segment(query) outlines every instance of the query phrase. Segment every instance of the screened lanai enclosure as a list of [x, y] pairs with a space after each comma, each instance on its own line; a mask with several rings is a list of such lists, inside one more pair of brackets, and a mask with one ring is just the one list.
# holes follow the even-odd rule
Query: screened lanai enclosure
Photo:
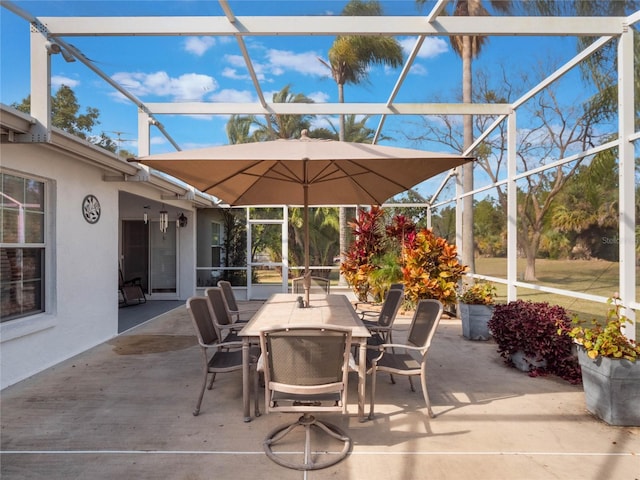
[[[606, 310], [606, 299], [618, 291], [632, 320], [639, 306], [640, 222], [638, 102], [639, 75], [638, 4], [627, 0], [607, 2], [504, 2], [496, 8], [494, 2], [424, 1], [380, 1], [381, 11], [371, 16], [342, 10], [348, 2], [259, 2], [271, 8], [257, 8], [257, 2], [214, 0], [190, 2], [166, 2], [161, 12], [155, 2], [101, 2], [100, 13], [64, 10], [34, 2], [3, 2], [4, 14], [18, 15], [30, 24], [31, 115], [38, 120], [29, 138], [20, 141], [46, 142], [51, 132], [51, 78], [74, 68], [91, 72], [93, 80], [110, 90], [122, 121], [134, 118], [136, 158], [172, 150], [187, 150], [196, 144], [177, 124], [187, 124], [187, 131], [223, 129], [234, 123], [247, 125], [245, 142], [256, 130], [264, 133], [262, 140], [301, 133], [285, 131], [284, 120], [299, 119], [342, 140], [358, 120], [369, 129], [364, 141], [471, 156], [477, 160], [431, 179], [383, 204], [390, 217], [401, 213], [453, 242], [472, 276], [497, 283], [504, 300], [527, 298], [558, 303], [575, 312], [595, 315]], [[299, 205], [265, 205], [261, 208], [233, 208], [214, 199], [218, 208], [198, 210], [196, 276], [198, 289], [223, 276], [231, 276], [249, 298], [261, 289], [259, 276], [286, 289], [290, 277], [299, 275]], [[158, 72], [171, 71], [167, 84], [183, 75], [234, 76], [241, 88], [214, 96], [202, 94], [174, 95], [170, 101], [150, 93], [139, 76], [122, 74], [121, 67], [100, 62], [98, 45], [138, 52], [141, 69]], [[331, 277], [336, 285], [350, 218], [370, 205], [346, 205], [342, 208], [315, 207], [318, 256], [312, 268]], [[163, 64], [162, 50], [176, 48], [187, 38], [215, 48], [233, 44], [227, 65], [219, 61], [203, 62], [193, 71]], [[342, 70], [337, 41], [353, 41], [352, 46], [380, 39], [395, 39], [402, 48], [401, 62], [363, 61]], [[294, 61], [306, 67], [304, 75], [324, 76], [327, 95], [315, 95], [302, 84], [289, 87], [310, 97], [300, 102], [276, 94], [288, 83], [281, 74]], [[297, 43], [309, 38], [325, 39], [322, 48], [292, 54]], [[450, 60], [439, 62], [438, 52], [447, 52]], [[464, 11], [464, 6], [482, 6], [482, 10]], [[636, 339], [637, 326], [626, 333]]]

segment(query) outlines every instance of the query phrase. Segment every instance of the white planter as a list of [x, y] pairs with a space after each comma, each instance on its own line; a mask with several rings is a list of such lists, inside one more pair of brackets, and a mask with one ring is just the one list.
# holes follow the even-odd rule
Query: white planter
[[605, 357], [589, 358], [584, 348], [578, 347], [578, 356], [581, 368], [587, 410], [610, 425], [623, 426], [640, 426], [640, 361], [633, 362], [623, 359], [614, 359]]
[[493, 314], [494, 309], [494, 305], [480, 305], [459, 303], [459, 309], [462, 326], [462, 332], [464, 337], [471, 340], [481, 340], [486, 341], [492, 337], [487, 325], [489, 320]]
[[535, 368], [545, 368], [547, 363], [546, 360], [527, 356], [522, 351], [518, 351], [513, 353], [510, 358], [514, 366], [518, 369], [524, 372], [529, 372]]

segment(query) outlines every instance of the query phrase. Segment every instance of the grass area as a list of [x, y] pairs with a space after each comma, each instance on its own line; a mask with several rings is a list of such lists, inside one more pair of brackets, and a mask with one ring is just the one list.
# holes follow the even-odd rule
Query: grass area
[[[536, 263], [536, 273], [538, 281], [533, 283], [550, 287], [608, 297], [618, 290], [619, 282], [619, 263], [596, 260], [558, 260], [538, 259]], [[577, 315], [583, 319], [589, 320], [593, 318], [604, 320], [608, 306], [606, 304], [523, 288], [519, 287], [517, 291], [518, 298], [535, 302], [545, 302], [562, 306], [568, 311], [570, 316]], [[507, 258], [487, 258], [481, 257], [476, 259], [476, 271], [480, 274], [506, 279], [507, 265]], [[277, 284], [283, 282], [279, 271], [266, 269], [258, 273], [258, 282], [263, 284], [270, 283]], [[497, 284], [499, 302], [506, 302], [506, 285]], [[525, 268], [525, 259], [518, 259], [519, 278], [521, 278]], [[333, 270], [330, 276], [332, 285], [336, 285], [338, 281], [338, 272]], [[640, 339], [640, 322], [636, 322], [636, 338]], [[636, 268], [636, 278], [640, 279], [640, 268]], [[638, 290], [635, 297], [640, 299], [640, 280]]]
[[[533, 283], [550, 287], [608, 297], [618, 290], [619, 282], [619, 263], [596, 260], [558, 260], [538, 259], [536, 263], [536, 274], [538, 281]], [[579, 299], [518, 287], [517, 294], [519, 299], [556, 304], [564, 307], [572, 315], [576, 314], [583, 319], [595, 318], [604, 320], [608, 305]], [[506, 279], [507, 258], [476, 258], [476, 269], [477, 273]], [[506, 285], [497, 285], [499, 297], [498, 301], [506, 301]], [[519, 278], [524, 271], [525, 259], [518, 259], [518, 266]], [[636, 338], [640, 338], [640, 327], [636, 321]], [[636, 267], [636, 278], [640, 278], [640, 268]], [[640, 281], [636, 294], [636, 298], [640, 298]]]

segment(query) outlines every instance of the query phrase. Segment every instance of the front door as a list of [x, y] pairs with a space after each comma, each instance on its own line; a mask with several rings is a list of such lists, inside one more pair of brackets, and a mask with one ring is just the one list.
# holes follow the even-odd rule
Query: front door
[[175, 222], [170, 222], [167, 231], [163, 233], [159, 228], [159, 222], [150, 222], [150, 261], [149, 268], [150, 288], [151, 298], [156, 300], [165, 299], [177, 299], [177, 239]]
[[149, 285], [149, 226], [142, 221], [136, 221], [129, 220], [123, 221], [122, 228], [122, 260], [121, 264], [125, 281], [136, 278], [140, 278], [143, 290], [146, 294], [150, 294]]
[[177, 237], [175, 223], [170, 222], [169, 227], [165, 233], [161, 232], [157, 221], [149, 221], [146, 225], [143, 221], [133, 220], [124, 220], [122, 228], [122, 267], [125, 280], [140, 278], [145, 293], [153, 300], [177, 299]]

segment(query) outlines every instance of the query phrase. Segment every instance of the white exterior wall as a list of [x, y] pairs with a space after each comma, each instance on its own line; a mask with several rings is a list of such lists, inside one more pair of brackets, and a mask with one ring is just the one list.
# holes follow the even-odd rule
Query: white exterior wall
[[[102, 172], [94, 167], [42, 146], [2, 144], [2, 168], [54, 181], [47, 184], [50, 189], [47, 196], [47, 248], [45, 300], [47, 307], [46, 313], [6, 322], [0, 325], [0, 343], [1, 383], [3, 388], [111, 338], [117, 334], [118, 320], [117, 286], [118, 276], [117, 258], [118, 234], [118, 194], [114, 186], [102, 181]], [[81, 208], [82, 201], [87, 194], [94, 194], [100, 202], [102, 213], [98, 223], [90, 224], [84, 220]]]
[[[130, 218], [140, 218], [141, 207], [127, 211], [127, 206], [119, 205], [119, 191], [126, 191], [157, 202], [165, 202], [174, 215], [177, 209], [188, 217], [188, 227], [178, 229], [178, 246], [177, 299], [185, 300], [195, 293], [195, 250], [196, 212], [193, 202], [186, 200], [162, 200], [162, 193], [169, 193], [146, 182], [123, 182], [104, 181], [105, 170], [96, 164], [79, 159], [76, 154], [68, 154], [41, 144], [21, 144], [3, 143], [0, 147], [0, 165], [5, 172], [41, 179], [46, 182], [48, 190], [46, 200], [47, 244], [45, 270], [45, 313], [0, 323], [0, 388], [5, 388], [118, 335], [118, 272], [120, 220]], [[95, 195], [101, 204], [101, 217], [96, 224], [88, 224], [82, 214], [82, 202], [87, 194]]]

